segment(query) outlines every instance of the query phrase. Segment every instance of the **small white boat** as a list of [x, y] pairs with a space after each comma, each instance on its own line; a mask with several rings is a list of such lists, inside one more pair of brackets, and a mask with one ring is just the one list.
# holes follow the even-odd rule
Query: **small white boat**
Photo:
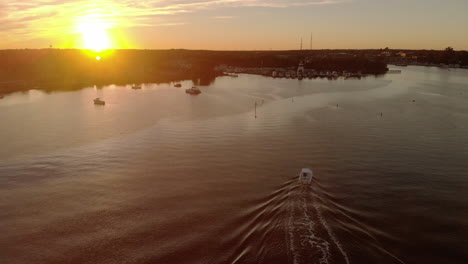
[[105, 105], [105, 101], [104, 101], [99, 98], [97, 98], [93, 100], [95, 105]]
[[132, 89], [140, 89], [143, 87], [140, 85], [134, 85], [133, 84]]
[[305, 183], [310, 184], [311, 182], [313, 177], [313, 173], [311, 169], [307, 168], [303, 168], [300, 173], [299, 176], [299, 180], [301, 183]]
[[192, 87], [192, 88], [187, 89], [184, 91], [188, 94], [195, 95], [197, 95], [201, 93], [201, 90], [200, 89], [196, 87]]

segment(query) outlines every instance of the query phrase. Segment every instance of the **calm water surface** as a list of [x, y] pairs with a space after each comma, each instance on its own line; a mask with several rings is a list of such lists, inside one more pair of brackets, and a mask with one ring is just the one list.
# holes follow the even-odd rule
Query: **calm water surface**
[[[140, 91], [121, 86], [91, 87], [77, 91], [46, 93], [34, 90], [7, 95], [0, 103], [0, 263], [353, 263], [468, 263], [468, 71], [417, 67], [407, 67], [399, 74], [353, 80], [307, 80], [277, 79], [248, 75], [218, 78], [210, 86], [199, 86], [203, 92], [200, 96], [190, 96], [168, 84], [144, 84]], [[311, 186], [299, 186], [295, 177], [302, 167], [311, 167], [316, 174]], [[107, 101], [104, 107], [91, 104], [97, 96]], [[193, 82], [182, 82], [187, 89]], [[258, 105], [255, 119], [254, 102]]]

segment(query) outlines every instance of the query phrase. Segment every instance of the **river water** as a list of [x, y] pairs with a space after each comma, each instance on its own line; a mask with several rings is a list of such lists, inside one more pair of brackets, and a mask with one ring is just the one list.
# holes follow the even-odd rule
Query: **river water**
[[[191, 80], [182, 82], [183, 88], [174, 88], [172, 84], [143, 84], [141, 91], [122, 86], [90, 87], [76, 91], [45, 93], [37, 90], [7, 95], [0, 102], [0, 263], [379, 263], [468, 263], [468, 71], [418, 67], [394, 68], [403, 73], [359, 79], [313, 80], [276, 79], [259, 76], [219, 77], [209, 86], [199, 86], [203, 93], [198, 96], [186, 95], [182, 89], [192, 86]], [[312, 185], [301, 185], [296, 181], [299, 170], [307, 167], [315, 170]], [[106, 106], [94, 106], [91, 100], [98, 97], [106, 101]]]

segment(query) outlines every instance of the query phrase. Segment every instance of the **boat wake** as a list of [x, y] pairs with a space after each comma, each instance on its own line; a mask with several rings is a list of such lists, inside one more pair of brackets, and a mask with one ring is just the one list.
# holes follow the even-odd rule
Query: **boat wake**
[[327, 222], [320, 208], [319, 199], [313, 195], [312, 188], [308, 185], [302, 185], [298, 188], [292, 189], [290, 195], [290, 200], [288, 206], [287, 236], [288, 251], [293, 264], [310, 263], [318, 263], [322, 264], [333, 263], [350, 263], [348, 256], [340, 242]]
[[243, 212], [236, 221], [228, 225], [238, 227], [228, 236], [224, 236], [223, 245], [223, 252], [232, 250], [226, 260], [221, 262], [234, 264], [241, 263], [277, 263], [304, 264], [315, 263], [319, 264], [338, 263], [350, 264], [350, 260], [346, 251], [339, 238], [333, 229], [334, 225], [331, 221], [328, 211], [324, 209], [327, 204], [318, 185], [300, 184], [295, 180], [291, 180], [260, 201], [255, 202], [252, 208]]

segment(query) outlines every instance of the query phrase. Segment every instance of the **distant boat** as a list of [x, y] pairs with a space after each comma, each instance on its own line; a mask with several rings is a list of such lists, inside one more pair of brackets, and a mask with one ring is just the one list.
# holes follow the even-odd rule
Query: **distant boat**
[[174, 87], [175, 87], [179, 88], [183, 86], [180, 84], [175, 84]]
[[143, 87], [140, 85], [134, 85], [133, 84], [132, 89], [140, 89]]
[[105, 101], [104, 101], [99, 98], [97, 98], [93, 100], [95, 105], [105, 105]]
[[299, 174], [299, 180], [301, 183], [305, 183], [310, 184], [312, 180], [313, 176], [313, 173], [311, 169], [307, 168], [303, 168]]
[[192, 87], [192, 88], [187, 89], [184, 91], [188, 94], [195, 95], [197, 95], [201, 93], [201, 90], [200, 89], [196, 87]]

